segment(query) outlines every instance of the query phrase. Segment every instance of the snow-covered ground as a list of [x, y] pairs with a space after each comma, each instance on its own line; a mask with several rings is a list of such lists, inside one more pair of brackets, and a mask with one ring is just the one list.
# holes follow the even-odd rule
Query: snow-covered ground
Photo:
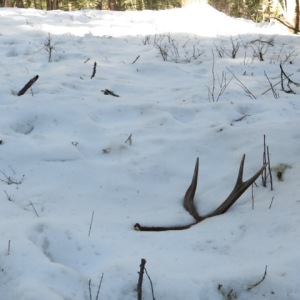
[[[11, 300], [127, 300], [136, 299], [139, 266], [142, 258], [146, 259], [146, 267], [153, 284], [154, 295], [156, 300], [239, 299], [300, 299], [300, 175], [300, 87], [290, 84], [295, 94], [282, 91], [280, 83], [280, 64], [294, 82], [300, 82], [300, 51], [299, 36], [289, 34], [285, 28], [277, 24], [259, 24], [227, 17], [204, 3], [184, 8], [164, 11], [120, 12], [102, 11], [52, 12], [7, 8], [0, 8], [0, 81], [0, 200], [0, 299]], [[194, 221], [182, 205], [183, 196], [191, 181], [195, 160], [199, 157], [199, 182], [195, 200], [199, 213], [204, 214], [216, 208], [227, 196], [234, 186], [241, 158], [246, 153], [245, 178], [252, 176], [263, 164], [264, 134], [269, 147], [274, 189], [262, 186], [261, 178], [223, 215], [208, 219], [184, 231], [140, 232], [133, 229], [134, 223], [151, 226], [184, 225]], [[150, 281], [145, 275], [143, 283], [143, 300], [152, 300]], [[21, 88], [37, 74], [39, 79], [23, 96], [16, 96]], [[231, 58], [232, 49], [239, 46], [237, 58]], [[264, 62], [258, 59], [255, 54], [262, 52]], [[274, 95], [270, 88], [267, 76], [274, 86]], [[105, 95], [105, 89], [120, 96]], [[102, 274], [100, 293], [97, 298], [97, 291]], [[217, 98], [222, 87], [225, 92]]]

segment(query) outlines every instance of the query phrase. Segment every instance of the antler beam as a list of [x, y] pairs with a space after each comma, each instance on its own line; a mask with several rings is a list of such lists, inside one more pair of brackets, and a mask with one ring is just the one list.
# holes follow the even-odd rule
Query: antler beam
[[241, 161], [236, 183], [232, 191], [222, 204], [209, 214], [203, 216], [199, 215], [195, 206], [194, 202], [194, 198], [197, 187], [198, 177], [199, 162], [199, 158], [197, 158], [194, 171], [193, 177], [190, 185], [185, 194], [184, 198], [183, 205], [187, 212], [196, 220], [192, 223], [187, 225], [169, 226], [143, 226], [138, 223], [135, 224], [134, 229], [138, 231], [157, 231], [178, 230], [182, 230], [187, 229], [196, 224], [208, 218], [220, 215], [225, 213], [239, 198], [255, 181], [262, 173], [267, 166], [265, 163], [251, 178], [244, 182], [243, 179], [243, 175], [245, 158], [245, 154], [244, 154]]

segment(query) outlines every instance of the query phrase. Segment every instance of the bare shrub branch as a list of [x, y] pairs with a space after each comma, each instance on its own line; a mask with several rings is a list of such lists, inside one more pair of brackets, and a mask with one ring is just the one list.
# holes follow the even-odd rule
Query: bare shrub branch
[[264, 61], [264, 56], [267, 52], [270, 46], [274, 46], [275, 39], [274, 36], [267, 39], [265, 40], [260, 37], [260, 38], [253, 40], [249, 42], [250, 47], [253, 49], [253, 56], [254, 58], [258, 58], [260, 61]]
[[226, 68], [233, 76], [238, 82], [237, 84], [241, 87], [243, 88], [246, 93], [247, 97], [248, 96], [252, 99], [256, 99], [256, 98], [252, 92], [251, 94], [251, 91], [242, 83], [230, 69]]
[[[280, 63], [281, 77], [281, 86], [282, 90], [286, 93], [289, 93], [296, 94], [293, 90], [290, 85], [292, 84], [299, 88], [300, 84], [295, 82], [290, 79], [290, 76], [287, 75], [283, 69], [282, 65]], [[287, 80], [287, 84], [285, 89], [284, 85], [284, 83], [283, 85], [284, 80]]]
[[227, 74], [223, 71], [221, 75], [221, 78], [215, 71], [215, 60], [214, 53], [212, 50], [212, 59], [213, 57], [212, 63], [212, 67], [211, 71], [212, 77], [212, 85], [211, 87], [207, 87], [208, 91], [208, 96], [209, 102], [218, 102], [218, 101], [225, 91], [233, 78], [232, 76], [228, 81], [227, 76]]

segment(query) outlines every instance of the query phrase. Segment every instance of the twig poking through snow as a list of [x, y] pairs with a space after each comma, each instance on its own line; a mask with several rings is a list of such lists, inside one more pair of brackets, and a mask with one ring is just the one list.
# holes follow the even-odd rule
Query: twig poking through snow
[[32, 202], [31, 201], [29, 202], [33, 209], [37, 217], [39, 217], [39, 216]]
[[95, 77], [96, 72], [97, 62], [94, 62], [93, 73], [92, 71], [91, 79]]
[[140, 269], [138, 282], [137, 287], [137, 300], [142, 300], [142, 290], [143, 278], [145, 267], [146, 261], [145, 259], [141, 259]]
[[98, 300], [101, 287], [103, 279], [104, 274], [103, 272], [98, 286], [97, 294], [95, 300]]
[[116, 94], [112, 91], [107, 89], [103, 90], [101, 90], [104, 94], [105, 95], [110, 95], [116, 97], [120, 97], [120, 96]]
[[8, 246], [7, 255], [10, 255], [11, 245], [11, 240], [8, 241]]
[[126, 140], [125, 143], [127, 143], [128, 141], [128, 143], [131, 147], [132, 143], [132, 132]]
[[247, 95], [248, 96], [252, 99], [256, 99], [255, 95], [252, 93], [251, 92], [236, 76], [230, 69], [226, 67], [226, 68], [233, 76], [238, 82], [238, 85], [243, 88]]
[[[282, 89], [285, 93], [289, 93], [296, 94], [292, 89], [290, 86], [290, 84], [294, 84], [297, 88], [298, 86], [299, 88], [300, 84], [295, 82], [291, 80], [289, 76], [285, 73], [281, 64], [280, 63], [281, 77], [281, 87]], [[284, 88], [283, 82], [286, 78], [288, 82], [287, 84], [287, 88], [289, 89]]]
[[269, 209], [271, 209], [273, 203], [274, 197], [273, 195], [271, 202], [269, 206]]
[[266, 264], [264, 274], [261, 280], [256, 283], [248, 288], [247, 291], [249, 291], [260, 284], [265, 280], [267, 273], [267, 266]]
[[27, 83], [18, 93], [17, 95], [20, 96], [24, 95], [29, 88], [31, 88], [32, 85], [38, 80], [39, 76], [40, 75], [37, 75], [34, 77], [28, 82]]
[[94, 212], [93, 210], [91, 219], [90, 224], [88, 236], [90, 237], [92, 226], [94, 216]]
[[140, 57], [140, 55], [138, 55], [134, 61], [131, 63], [134, 64]]
[[145, 267], [145, 272], [149, 280], [151, 288], [152, 296], [152, 300], [155, 300], [154, 291], [152, 281], [148, 273], [146, 268]]
[[[102, 273], [98, 287], [97, 293], [95, 299], [96, 300], [100, 299], [99, 298], [100, 291], [104, 275], [104, 273]], [[89, 299], [91, 300], [93, 299], [92, 294], [91, 287], [92, 283], [91, 285], [92, 280], [90, 278], [88, 283], [89, 287]]]

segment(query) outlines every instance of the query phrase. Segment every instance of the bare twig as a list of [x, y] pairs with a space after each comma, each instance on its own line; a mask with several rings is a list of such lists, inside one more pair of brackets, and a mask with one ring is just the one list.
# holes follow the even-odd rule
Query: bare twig
[[265, 269], [262, 279], [260, 280], [259, 281], [248, 288], [247, 291], [249, 291], [260, 284], [265, 280], [267, 273], [267, 266], [266, 264]]
[[[209, 102], [218, 102], [219, 98], [222, 96], [226, 89], [229, 85], [233, 77], [228, 81], [227, 78], [226, 74], [227, 73], [223, 72], [222, 73], [221, 79], [215, 72], [215, 60], [214, 53], [212, 50], [212, 67], [211, 71], [212, 77], [212, 87], [208, 87], [208, 94]], [[216, 80], [218, 83], [218, 92], [216, 92]]]
[[274, 197], [275, 196], [273, 196], [269, 206], [269, 209], [271, 209], [273, 203]]
[[264, 73], [269, 83], [270, 87], [270, 88], [272, 91], [273, 95], [275, 99], [279, 98], [279, 95], [276, 91], [270, 80], [265, 71], [264, 72]]
[[264, 61], [264, 56], [270, 46], [274, 46], [274, 37], [270, 37], [268, 40], [264, 40], [261, 38], [250, 41], [249, 46], [253, 49], [254, 53], [254, 57], [257, 57], [260, 61]]
[[30, 200], [29, 202], [30, 204], [28, 205], [32, 206], [33, 209], [37, 217], [39, 217], [39, 216], [32, 202]]
[[[267, 162], [267, 154], [266, 141], [266, 137], [264, 134], [263, 139], [263, 164], [266, 164]], [[265, 188], [267, 185], [267, 172], [266, 167], [262, 173], [261, 178], [262, 176], [262, 184]]]
[[48, 37], [45, 43], [44, 42], [45, 49], [48, 53], [48, 62], [51, 62], [52, 60], [52, 51], [55, 50], [55, 45], [52, 44], [52, 39], [50, 34], [49, 32]]
[[97, 64], [96, 60], [94, 63], [93, 70], [91, 77], [91, 79], [95, 77], [97, 65]]
[[12, 197], [9, 195], [8, 194], [5, 189], [4, 191], [7, 197], [8, 202], [9, 201], [13, 201]]
[[252, 99], [256, 99], [256, 98], [250, 91], [237, 77], [230, 69], [226, 67], [226, 68], [233, 76], [238, 82], [238, 85], [242, 87], [248, 96]]
[[273, 191], [273, 179], [271, 169], [270, 156], [269, 152], [269, 148], [267, 145], [267, 156], [268, 162], [267, 160], [268, 164], [268, 169], [270, 180], [271, 191]]
[[138, 55], [132, 63], [133, 65], [140, 57], [140, 55]]
[[90, 278], [88, 283], [89, 287], [89, 296], [90, 300], [92, 300], [92, 296], [91, 285], [91, 280]]
[[[290, 86], [290, 84], [293, 84], [298, 87], [300, 86], [300, 83], [297, 83], [291, 80], [287, 75], [283, 69], [282, 65], [280, 63], [281, 77], [281, 87], [284, 92], [289, 93], [295, 94], [295, 93]], [[287, 90], [284, 86], [283, 83], [284, 79], [287, 79], [288, 83], [287, 81]]]
[[[278, 84], [282, 83], [282, 79], [275, 84], [273, 84], [273, 87], [277, 86]], [[289, 75], [288, 74], [287, 78], [283, 78], [283, 81], [287, 79], [293, 75], [295, 74], [293, 73]], [[262, 95], [266, 94], [267, 92], [271, 90], [271, 88], [268, 89], [261, 94]]]
[[13, 178], [5, 174], [5, 172], [1, 171], [0, 172], [1, 173], [4, 175], [5, 179], [0, 179], [0, 181], [4, 182], [9, 185], [10, 185], [14, 184], [18, 186], [18, 185], [22, 184], [25, 176], [24, 174], [20, 180], [18, 180]]
[[90, 237], [92, 226], [94, 216], [94, 212], [93, 210], [90, 223], [88, 236]]
[[11, 249], [11, 240], [9, 240], [8, 243], [7, 255], [10, 255]]
[[97, 292], [95, 300], [98, 300], [99, 299], [99, 295], [102, 283], [104, 275], [104, 274], [103, 272], [99, 283]]
[[126, 140], [125, 143], [127, 143], [128, 141], [128, 143], [131, 147], [132, 143], [132, 132]]
[[104, 94], [105, 95], [110, 95], [116, 97], [120, 97], [120, 96], [116, 94], [112, 91], [107, 89], [103, 90], [101, 90]]
[[24, 95], [29, 88], [31, 88], [32, 85], [38, 80], [39, 76], [40, 75], [36, 75], [36, 76], [29, 80], [25, 86], [19, 91], [17, 95], [20, 96]]
[[155, 300], [154, 291], [153, 284], [151, 279], [148, 273], [146, 268], [145, 267], [145, 272], [149, 280], [151, 288], [152, 296], [152, 300]]

